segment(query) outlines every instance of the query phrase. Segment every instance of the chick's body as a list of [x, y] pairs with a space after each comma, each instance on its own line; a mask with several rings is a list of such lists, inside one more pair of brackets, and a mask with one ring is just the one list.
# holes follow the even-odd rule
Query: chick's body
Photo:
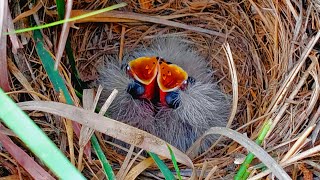
[[[189, 76], [194, 78], [196, 82], [189, 84], [184, 90], [178, 90], [179, 106], [175, 108], [171, 108], [160, 104], [155, 104], [148, 101], [134, 98], [128, 92], [128, 85], [134, 81], [121, 66], [116, 58], [109, 58], [106, 65], [100, 71], [100, 76], [97, 83], [101, 84], [104, 87], [105, 91], [101, 98], [105, 101], [112, 89], [117, 89], [119, 92], [108, 111], [112, 118], [133, 126], [146, 131], [159, 137], [183, 151], [186, 151], [198, 137], [211, 127], [218, 126], [225, 126], [226, 124], [230, 109], [230, 102], [226, 95], [221, 92], [218, 87], [212, 80], [213, 73], [204, 59], [191, 49], [189, 45], [177, 39], [163, 39], [154, 41], [153, 45], [147, 48], [141, 48], [129, 53], [123, 59], [124, 63], [140, 57], [153, 56], [161, 57], [166, 60], [179, 66], [188, 73]], [[201, 149], [207, 148], [212, 143], [212, 138], [202, 144]]]

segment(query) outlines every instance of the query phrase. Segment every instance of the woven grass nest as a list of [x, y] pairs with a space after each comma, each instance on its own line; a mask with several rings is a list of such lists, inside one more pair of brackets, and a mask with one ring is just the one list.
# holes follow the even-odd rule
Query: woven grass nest
[[[104, 60], [111, 56], [122, 60], [125, 54], [137, 48], [149, 46], [153, 39], [172, 37], [180, 39], [193, 45], [194, 50], [206, 60], [214, 71], [214, 78], [222, 92], [230, 96], [232, 100], [228, 128], [240, 133], [253, 141], [257, 139], [264, 124], [268, 121], [271, 125], [261, 146], [292, 179], [304, 178], [305, 179], [320, 178], [319, 154], [320, 148], [318, 136], [320, 115], [319, 97], [320, 93], [319, 49], [320, 25], [319, 15], [320, 11], [320, 2], [316, 1], [206, 1], [182, 1], [178, 0], [158, 1], [125, 1], [128, 5], [119, 9], [76, 21], [71, 26], [77, 27], [70, 29], [69, 36], [80, 79], [90, 84], [99, 77], [99, 67]], [[17, 41], [22, 42], [20, 48], [15, 51], [15, 45], [9, 41], [7, 50], [9, 75], [10, 97], [17, 102], [32, 100], [42, 100], [63, 102], [63, 98], [54, 89], [46, 74], [37, 54], [34, 50], [36, 41], [30, 33], [19, 34]], [[192, 155], [193, 169], [185, 163], [180, 163], [181, 177], [195, 179], [232, 179], [248, 152], [241, 140], [223, 137], [214, 147], [202, 154]], [[74, 155], [70, 154], [66, 126], [59, 116], [36, 111], [28, 111], [30, 116], [72, 161], [78, 163], [79, 154], [84, 153], [79, 169], [87, 179], [106, 179], [100, 163], [94, 152], [88, 158], [85, 147], [80, 149], [77, 136], [73, 138]], [[97, 133], [101, 148], [106, 155], [115, 172], [121, 172], [117, 179], [129, 179], [133, 177], [140, 179], [162, 179], [163, 175], [158, 168], [143, 157], [134, 158], [136, 154], [133, 148], [116, 151], [114, 143], [104, 139], [102, 133]], [[22, 12], [28, 11], [39, 19], [35, 23], [47, 23], [58, 20], [57, 13], [54, 2], [42, 1], [29, 10], [28, 4], [9, 2], [9, 8], [17, 29], [28, 26], [27, 17], [15, 19]], [[8, 151], [3, 148], [0, 158], [1, 169], [0, 176], [13, 175], [31, 179], [35, 178], [24, 169], [20, 169], [22, 165], [18, 165]], [[60, 26], [42, 30], [46, 48], [56, 57], [65, 49], [58, 46], [60, 35], [65, 33]], [[72, 11], [65, 10], [74, 16], [106, 7], [120, 2], [84, 0], [86, 1], [73, 1]], [[265, 169], [264, 164], [268, 159], [255, 158], [251, 164], [249, 178], [273, 178], [276, 173]], [[65, 69], [66, 84], [71, 85], [71, 68], [66, 54], [62, 54], [59, 69]], [[132, 175], [131, 168], [144, 162], [138, 174]], [[28, 152], [23, 143], [9, 133], [16, 144]], [[84, 108], [75, 94], [71, 93], [76, 105]], [[173, 168], [171, 160], [165, 160], [167, 166]], [[128, 163], [133, 159], [134, 164]]]

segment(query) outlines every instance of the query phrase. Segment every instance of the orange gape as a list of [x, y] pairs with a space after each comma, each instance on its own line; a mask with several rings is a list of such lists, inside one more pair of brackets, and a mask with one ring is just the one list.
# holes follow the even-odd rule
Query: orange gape
[[[161, 104], [167, 106], [166, 97], [169, 92], [178, 91], [182, 86], [187, 84], [188, 75], [182, 68], [177, 65], [167, 62], [163, 59], [158, 57], [141, 57], [131, 61], [128, 63], [130, 75], [137, 81], [144, 85], [145, 91], [141, 98], [145, 98], [151, 100], [155, 100], [152, 98], [159, 98]], [[154, 94], [158, 92], [160, 94]]]
[[158, 86], [160, 90], [159, 91], [159, 95], [160, 103], [167, 106], [171, 107], [175, 107], [177, 105], [170, 104], [179, 99], [173, 100], [168, 104], [169, 103], [167, 97], [173, 95], [168, 93], [176, 91], [182, 87], [182, 85], [186, 85], [187, 83], [188, 75], [182, 68], [177, 65], [167, 62], [163, 59], [159, 59], [158, 71], [157, 80]]
[[128, 70], [130, 75], [137, 81], [144, 85], [144, 92], [142, 96], [139, 97], [145, 99], [151, 100], [150, 101], [154, 99], [156, 91], [156, 81], [158, 61], [156, 57], [141, 57], [136, 59], [129, 62], [128, 65], [129, 69]]
[[136, 80], [145, 85], [149, 85], [155, 78], [157, 75], [157, 71], [158, 61], [156, 57], [142, 57], [138, 58], [129, 62], [128, 64], [130, 68], [130, 73], [131, 71], [132, 75]]
[[166, 60], [161, 59], [159, 60], [158, 71], [157, 82], [160, 89], [161, 90], [164, 92], [169, 92], [174, 91], [179, 89], [183, 83], [185, 83], [188, 78], [188, 74], [180, 67], [179, 66], [165, 61]]

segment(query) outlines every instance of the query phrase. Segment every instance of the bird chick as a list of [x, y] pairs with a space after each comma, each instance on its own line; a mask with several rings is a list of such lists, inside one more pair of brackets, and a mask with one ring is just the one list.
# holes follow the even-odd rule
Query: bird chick
[[[226, 125], [230, 109], [230, 99], [223, 93], [213, 81], [213, 70], [208, 67], [208, 63], [198, 53], [194, 51], [190, 45], [180, 40], [174, 38], [156, 39], [151, 46], [146, 48], [140, 48], [125, 55], [121, 65], [116, 57], [109, 57], [106, 65], [99, 70], [100, 75], [96, 83], [103, 85], [105, 91], [101, 96], [101, 100], [105, 101], [113, 89], [117, 89], [119, 93], [108, 110], [108, 113], [112, 118], [146, 131], [159, 137], [181, 150], [185, 152], [192, 144], [195, 140], [211, 127]], [[210, 146], [215, 137], [211, 137], [201, 144], [201, 152]]]

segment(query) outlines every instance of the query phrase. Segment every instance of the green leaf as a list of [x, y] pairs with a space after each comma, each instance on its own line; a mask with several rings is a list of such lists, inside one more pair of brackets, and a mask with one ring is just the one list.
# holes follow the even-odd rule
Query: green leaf
[[[249, 152], [245, 160], [241, 165], [235, 177], [233, 178], [236, 180], [243, 180], [247, 179], [250, 173], [248, 170], [247, 170], [254, 158], [254, 154], [250, 152]], [[258, 137], [255, 142], [259, 145], [261, 145], [266, 135], [269, 130], [271, 125], [271, 121], [269, 119], [263, 126], [260, 132]]]
[[26, 114], [5, 94], [0, 87], [0, 118], [6, 125], [9, 128], [22, 140], [33, 153], [41, 159], [52, 172], [61, 179], [85, 179], [82, 175], [69, 161], [64, 155], [56, 146], [46, 135]]
[[20, 29], [10, 32], [4, 33], [7, 35], [11, 34], [20, 33], [37, 30], [54, 26], [68, 22], [70, 22], [78, 20], [92, 16], [105, 12], [109, 11], [123, 7], [127, 5], [126, 3], [121, 3], [105, 8], [95, 11], [91, 12], [78, 16], [67, 19], [65, 19], [57, 21], [47, 24], [45, 24], [38, 26], [28, 28]]
[[98, 157], [102, 164], [106, 174], [108, 178], [108, 180], [113, 180], [115, 179], [115, 175], [113, 171], [111, 166], [107, 160], [103, 152], [95, 135], [94, 134], [91, 138], [92, 145], [94, 148], [96, 152]]
[[[55, 90], [58, 92], [61, 90], [66, 100], [67, 105], [68, 104], [73, 105], [73, 102], [70, 95], [68, 90], [64, 82], [64, 79], [62, 78], [57, 70], [54, 70], [54, 62], [53, 58], [49, 52], [44, 47], [43, 38], [39, 30], [35, 30], [37, 31], [34, 31], [34, 36], [36, 44], [36, 50], [48, 75], [49, 78], [53, 85]], [[104, 169], [106, 173], [111, 169], [112, 169], [105, 156], [103, 153], [96, 154], [100, 157], [98, 157], [101, 161]], [[98, 143], [94, 143], [93, 149], [94, 148], [96, 152], [99, 152], [101, 149]], [[95, 138], [96, 138], [94, 134], [91, 139], [91, 140]]]
[[65, 0], [56, 0], [57, 9], [58, 15], [60, 20], [64, 19], [65, 13]]
[[[87, 84], [83, 82], [80, 78], [78, 70], [76, 66], [75, 59], [73, 53], [72, 47], [71, 46], [70, 37], [68, 37], [66, 42], [65, 49], [71, 68], [71, 79], [73, 83], [74, 87], [78, 92], [82, 92], [83, 90], [88, 88]], [[64, 19], [65, 11], [65, 0], [56, 0], [58, 14], [60, 20]]]
[[149, 152], [147, 153], [151, 156], [149, 157], [152, 157], [158, 167], [163, 174], [166, 180], [174, 180], [175, 178], [173, 174], [170, 170], [160, 158], [155, 154], [151, 152]]
[[173, 164], [177, 174], [178, 179], [181, 180], [182, 180], [181, 173], [180, 175], [180, 170], [177, 163], [175, 156], [170, 146], [167, 144], [167, 146], [169, 150]]
[[73, 102], [68, 90], [65, 84], [64, 79], [60, 76], [59, 71], [54, 69], [54, 60], [51, 54], [46, 48], [45, 50], [45, 46], [43, 42], [43, 38], [41, 32], [37, 30], [35, 31], [34, 32], [34, 37], [36, 44], [36, 50], [39, 57], [42, 63], [44, 68], [47, 73], [50, 80], [56, 92], [58, 92], [58, 94], [61, 90], [66, 100], [67, 104], [73, 104]]
[[[72, 105], [73, 103], [72, 99], [62, 77], [60, 75], [58, 70], [54, 70], [54, 60], [50, 52], [45, 49], [44, 46], [42, 34], [36, 29], [41, 29], [47, 27], [49, 27], [67, 22], [69, 22], [95, 15], [101, 13], [115, 9], [126, 6], [126, 3], [121, 3], [116, 5], [112, 6], [99, 10], [72, 18], [58, 21], [40, 26], [18, 30], [12, 33], [19, 33], [34, 30], [34, 37], [36, 44], [36, 50], [48, 75], [48, 76], [54, 87], [55, 91], [62, 92], [66, 100], [66, 103]], [[111, 167], [104, 154], [101, 148], [95, 135], [93, 135], [91, 140], [93, 147], [97, 153], [98, 157], [102, 163], [104, 169], [107, 175], [109, 180], [115, 179], [115, 177]], [[72, 66], [73, 76], [73, 80], [76, 80], [76, 84], [80, 86], [77, 90], [81, 90], [85, 86], [79, 81], [77, 69], [75, 67], [74, 59], [71, 47], [70, 41], [67, 39], [66, 47], [68, 58]], [[63, 0], [57, 0], [58, 12], [60, 19], [64, 17], [64, 8], [65, 4]]]

